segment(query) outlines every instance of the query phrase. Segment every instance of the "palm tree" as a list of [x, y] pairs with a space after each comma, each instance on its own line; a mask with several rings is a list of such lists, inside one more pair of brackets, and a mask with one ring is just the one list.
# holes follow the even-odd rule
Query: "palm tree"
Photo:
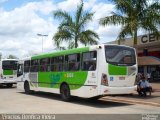
[[131, 35], [133, 38], [135, 47], [137, 44], [137, 31], [140, 29], [155, 33], [155, 34], [159, 35], [158, 28], [160, 24], [160, 4], [158, 1], [158, 0], [153, 3], [149, 3], [149, 0], [112, 0], [114, 3], [116, 8], [116, 12], [112, 12], [112, 15], [100, 19], [100, 25], [104, 25], [102, 26], [109, 25], [122, 25], [121, 30], [121, 31], [118, 36], [119, 42], [120, 44], [120, 40], [124, 39], [126, 36]]
[[57, 47], [59, 47], [62, 42], [64, 41], [69, 43], [69, 47], [67, 48], [73, 48], [73, 47], [77, 48], [78, 47], [78, 43], [81, 43], [85, 45], [85, 46], [87, 45], [98, 44], [97, 39], [99, 39], [99, 37], [97, 33], [91, 30], [85, 30], [85, 27], [88, 22], [91, 21], [94, 14], [95, 13], [91, 13], [85, 12], [83, 10], [83, 3], [82, 1], [81, 5], [77, 6], [77, 10], [75, 15], [72, 15], [75, 17], [73, 17], [66, 12], [61, 10], [54, 12], [54, 18], [61, 20], [61, 22], [58, 28], [58, 30], [53, 37], [53, 39]]

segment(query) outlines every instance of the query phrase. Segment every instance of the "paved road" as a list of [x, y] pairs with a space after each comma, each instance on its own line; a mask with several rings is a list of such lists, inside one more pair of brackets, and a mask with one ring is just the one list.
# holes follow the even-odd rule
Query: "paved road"
[[[90, 100], [75, 97], [72, 101], [73, 102], [65, 102], [61, 100], [60, 96], [55, 94], [49, 93], [37, 92], [31, 95], [27, 95], [22, 92], [20, 92], [15, 88], [5, 88], [0, 87], [0, 114], [13, 114], [19, 113], [24, 114], [22, 113], [29, 114], [35, 114], [33, 113], [43, 114], [48, 113], [46, 114], [143, 114], [147, 113], [151, 114], [155, 113], [156, 114], [160, 114], [160, 107], [156, 107], [147, 105], [132, 104], [126, 103], [116, 102], [104, 100], [88, 101]], [[93, 117], [93, 115], [87, 117], [92, 117], [98, 120], [97, 116]], [[72, 115], [73, 119], [76, 116]], [[120, 119], [120, 116], [118, 116], [118, 119]], [[112, 119], [112, 115], [107, 118], [111, 117]], [[64, 116], [60, 116], [60, 118], [63, 117]], [[130, 118], [131, 119], [132, 118], [128, 116], [128, 118]], [[103, 116], [98, 116], [98, 117], [102, 117]], [[71, 115], [69, 118], [70, 119]]]

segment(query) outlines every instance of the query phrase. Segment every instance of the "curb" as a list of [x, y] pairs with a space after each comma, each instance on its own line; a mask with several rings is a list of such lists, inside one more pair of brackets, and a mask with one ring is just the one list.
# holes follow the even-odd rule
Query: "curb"
[[119, 98], [107, 97], [103, 97], [105, 98], [101, 98], [101, 100], [109, 101], [120, 102], [132, 104], [138, 104], [149, 105], [153, 106], [160, 107], [160, 103], [148, 102], [141, 101], [135, 100], [130, 100]]
[[153, 92], [160, 92], [160, 89], [153, 89]]

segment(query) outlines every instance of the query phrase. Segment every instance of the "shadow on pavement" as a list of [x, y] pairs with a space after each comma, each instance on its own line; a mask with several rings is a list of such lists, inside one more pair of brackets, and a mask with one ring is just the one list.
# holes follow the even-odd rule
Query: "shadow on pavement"
[[[82, 105], [94, 107], [101, 108], [112, 107], [125, 106], [134, 105], [132, 104], [119, 102], [115, 102], [103, 100], [92, 100], [84, 98], [76, 97], [72, 97], [72, 100], [70, 102], [66, 102], [66, 103], [70, 103]], [[51, 93], [45, 92], [35, 92], [31, 94], [30, 93], [29, 95], [39, 97], [54, 100], [52, 99], [60, 101], [64, 102], [62, 101], [64, 100], [62, 100], [60, 95], [58, 94]], [[26, 93], [22, 92], [20, 92], [18, 93], [24, 94]], [[29, 94], [26, 94], [27, 95]]]
[[[154, 95], [148, 96], [150, 95], [144, 96], [140, 96], [137, 94], [133, 94], [135, 95], [124, 95], [114, 96], [117, 97], [123, 97], [131, 99], [133, 98], [134, 99], [144, 100], [149, 99], [147, 100], [160, 97], [159, 95]], [[153, 94], [153, 93], [152, 92], [152, 94]]]
[[15, 89], [16, 87], [17, 86], [9, 87], [8, 87], [4, 85], [0, 85], [0, 89]]

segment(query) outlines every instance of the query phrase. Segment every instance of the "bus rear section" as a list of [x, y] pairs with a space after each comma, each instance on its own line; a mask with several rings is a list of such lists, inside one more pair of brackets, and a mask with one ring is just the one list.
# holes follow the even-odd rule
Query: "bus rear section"
[[12, 87], [13, 84], [16, 84], [17, 72], [17, 63], [18, 61], [14, 59], [15, 60], [9, 59], [7, 60], [3, 60], [1, 61], [0, 70], [0, 76], [1, 74], [0, 79], [0, 84], [5, 85], [9, 86], [7, 87]]
[[[133, 93], [136, 89], [135, 80], [137, 72], [137, 61], [136, 56], [135, 49], [130, 47], [113, 45], [105, 45], [104, 48], [104, 55], [100, 56], [103, 58], [103, 57], [105, 58], [101, 60], [100, 65], [99, 67], [101, 68], [99, 71], [100, 87], [99, 94], [102, 95], [122, 94], [129, 94]], [[101, 61], [104, 60], [103, 62]]]

